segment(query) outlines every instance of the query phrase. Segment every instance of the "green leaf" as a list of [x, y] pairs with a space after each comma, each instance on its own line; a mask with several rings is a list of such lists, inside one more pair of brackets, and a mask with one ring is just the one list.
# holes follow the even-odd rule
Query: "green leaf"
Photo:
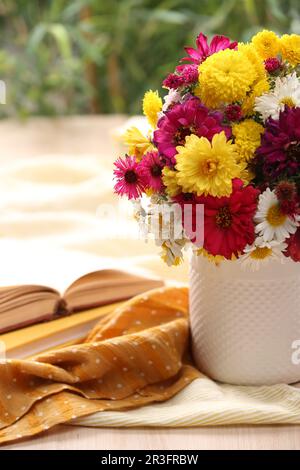
[[63, 24], [56, 23], [48, 26], [48, 32], [53, 35], [56, 41], [61, 54], [65, 59], [67, 59], [72, 56], [71, 55], [72, 53], [71, 49], [71, 45], [68, 32], [65, 26], [61, 25]]
[[47, 25], [43, 23], [39, 23], [33, 30], [29, 38], [27, 48], [29, 52], [33, 52], [36, 50], [40, 43], [43, 39], [47, 31]]

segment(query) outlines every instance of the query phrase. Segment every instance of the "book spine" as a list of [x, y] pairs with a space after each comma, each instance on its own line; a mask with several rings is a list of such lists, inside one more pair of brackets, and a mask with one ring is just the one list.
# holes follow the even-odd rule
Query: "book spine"
[[69, 308], [65, 299], [61, 298], [57, 301], [55, 308], [54, 315], [55, 318], [72, 314], [72, 309]]

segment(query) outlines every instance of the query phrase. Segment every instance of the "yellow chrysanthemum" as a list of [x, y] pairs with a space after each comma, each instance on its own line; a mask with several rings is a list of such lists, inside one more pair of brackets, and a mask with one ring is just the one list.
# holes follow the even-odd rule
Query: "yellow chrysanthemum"
[[150, 90], [145, 93], [143, 100], [143, 112], [147, 119], [150, 125], [154, 128], [156, 127], [157, 122], [158, 118], [158, 114], [162, 109], [162, 104], [163, 106], [162, 100], [159, 96], [158, 92]]
[[283, 59], [287, 60], [291, 65], [295, 66], [299, 64], [300, 64], [300, 35], [294, 34], [288, 35], [286, 34], [282, 36], [280, 41], [281, 51]]
[[269, 91], [270, 87], [267, 77], [263, 59], [258, 53], [253, 44], [238, 43], [238, 51], [239, 51], [246, 55], [249, 60], [255, 69], [257, 76], [256, 80], [253, 83], [249, 91], [241, 104], [242, 108], [242, 111], [245, 116], [248, 116], [254, 113], [255, 97], [260, 96], [265, 92]]
[[182, 189], [179, 185], [177, 179], [177, 172], [167, 167], [164, 167], [162, 171], [162, 179], [163, 183], [166, 187], [166, 192], [168, 196], [173, 197], [179, 194], [182, 190]]
[[223, 104], [227, 104], [242, 100], [244, 99], [251, 86], [257, 78], [257, 74], [255, 68], [245, 54], [238, 51], [228, 49], [219, 52], [210, 56], [199, 66], [199, 85], [195, 88], [195, 93], [202, 101], [206, 105], [211, 108], [217, 108]]
[[194, 192], [198, 195], [211, 195], [216, 197], [229, 196], [232, 191], [232, 179], [240, 176], [242, 166], [236, 163], [237, 156], [234, 145], [226, 139], [225, 132], [213, 135], [212, 143], [204, 137], [199, 137], [193, 134], [187, 136], [185, 146], [178, 146], [176, 158], [177, 162], [176, 167], [178, 171], [177, 180], [185, 192]]
[[240, 178], [243, 182], [245, 187], [246, 186], [249, 185], [252, 180], [253, 180], [255, 176], [254, 172], [250, 170], [246, 165], [245, 168], [241, 171]]
[[257, 81], [266, 78], [266, 73], [263, 59], [262, 58], [258, 53], [254, 46], [251, 44], [238, 43], [238, 50], [246, 56], [254, 67], [256, 71], [257, 77]]
[[251, 87], [251, 91], [248, 93], [241, 106], [244, 116], [248, 116], [253, 114], [254, 112], [255, 100], [256, 97], [260, 96], [264, 93], [268, 92], [270, 88], [269, 80], [265, 77], [260, 80]]
[[261, 142], [261, 135], [264, 131], [264, 127], [258, 123], [251, 119], [247, 119], [242, 122], [233, 125], [232, 128], [233, 135], [235, 139], [236, 151], [237, 151], [239, 160], [244, 160], [248, 162], [253, 158], [256, 150]]
[[273, 31], [263, 30], [255, 35], [252, 39], [252, 43], [255, 48], [259, 54], [263, 59], [274, 57], [280, 52], [280, 42], [278, 37]]
[[132, 127], [127, 130], [123, 136], [123, 140], [126, 145], [128, 145], [128, 155], [134, 155], [139, 161], [144, 154], [154, 149], [154, 148], [149, 138], [145, 137], [140, 131], [140, 130], [135, 127]]

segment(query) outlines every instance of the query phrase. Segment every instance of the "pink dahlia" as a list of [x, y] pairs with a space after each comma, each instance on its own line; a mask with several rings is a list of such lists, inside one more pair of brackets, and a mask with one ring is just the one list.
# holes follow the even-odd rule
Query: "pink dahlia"
[[184, 145], [186, 136], [193, 134], [205, 137], [211, 140], [215, 134], [224, 131], [228, 139], [231, 135], [231, 129], [221, 124], [223, 116], [221, 113], [211, 112], [196, 98], [190, 98], [183, 103], [174, 105], [158, 122], [158, 128], [154, 133], [154, 142], [158, 149], [161, 155], [169, 159], [171, 164], [175, 164], [176, 147], [180, 145]]
[[288, 180], [298, 179], [300, 171], [300, 108], [290, 108], [286, 106], [284, 111], [280, 112], [279, 119], [275, 120], [270, 117], [266, 123], [265, 132], [262, 137], [261, 144], [257, 151], [257, 157], [255, 161], [255, 172], [263, 177], [263, 182], [267, 182], [271, 184], [281, 179]]
[[257, 208], [257, 199], [259, 191], [251, 186], [243, 187], [242, 180], [236, 179], [233, 182], [233, 189], [232, 194], [228, 197], [217, 198], [212, 196], [202, 196], [197, 200], [204, 205], [204, 242], [203, 246], [207, 252], [215, 256], [221, 255], [230, 260], [233, 255], [237, 256], [243, 251], [247, 244], [251, 245], [254, 241], [255, 237], [255, 230], [253, 218]]
[[163, 189], [162, 174], [162, 170], [164, 165], [158, 153], [154, 151], [152, 151], [145, 154], [140, 163], [140, 169], [141, 173], [144, 178], [147, 188], [150, 188], [158, 192]]
[[185, 51], [187, 52], [188, 56], [183, 58], [182, 61], [187, 61], [191, 62], [195, 64], [199, 64], [203, 62], [206, 58], [215, 53], [222, 50], [228, 49], [236, 49], [238, 42], [231, 42], [230, 39], [222, 35], [217, 35], [213, 37], [210, 44], [209, 44], [206, 36], [201, 32], [196, 39], [196, 44], [197, 48], [195, 49], [191, 47], [185, 47]]
[[136, 162], [135, 157], [131, 156], [127, 156], [124, 158], [118, 158], [114, 163], [115, 168], [113, 172], [114, 178], [116, 182], [114, 186], [114, 189], [117, 194], [122, 196], [127, 195], [128, 199], [136, 199], [141, 196], [144, 191], [146, 186], [144, 177], [141, 171], [140, 165]]

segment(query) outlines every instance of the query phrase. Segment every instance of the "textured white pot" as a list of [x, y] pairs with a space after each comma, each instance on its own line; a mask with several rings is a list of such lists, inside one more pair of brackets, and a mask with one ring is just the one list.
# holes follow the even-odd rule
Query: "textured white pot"
[[227, 383], [245, 385], [265, 385], [279, 383], [294, 383], [300, 381], [300, 366], [296, 361], [300, 338], [300, 264], [287, 259], [281, 264], [275, 261], [270, 262], [256, 272], [244, 269], [239, 261], [234, 262], [226, 261], [217, 267], [201, 256], [192, 256], [190, 267], [190, 319], [194, 359], [200, 371], [216, 380]]

